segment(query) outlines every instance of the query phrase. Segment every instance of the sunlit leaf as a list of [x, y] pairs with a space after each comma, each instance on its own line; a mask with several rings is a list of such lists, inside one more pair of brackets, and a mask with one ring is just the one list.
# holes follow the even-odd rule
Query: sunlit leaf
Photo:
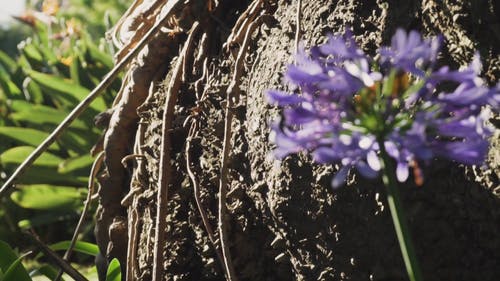
[[[14, 120], [20, 121], [36, 125], [52, 124], [54, 127], [60, 124], [62, 120], [66, 117], [68, 113], [54, 108], [42, 105], [34, 105], [30, 103], [21, 100], [19, 101], [14, 101], [11, 105], [11, 109], [16, 111], [9, 116]], [[83, 130], [87, 130], [88, 128], [83, 121], [77, 119], [71, 124], [70, 128], [74, 128]]]
[[31, 78], [25, 76], [25, 80], [23, 82], [23, 92], [24, 94], [30, 102], [32, 102], [36, 104], [41, 104], [43, 101], [43, 95], [42, 91], [38, 85], [37, 83], [33, 82]]
[[[17, 181], [18, 184], [32, 185], [33, 184], [42, 184], [63, 185], [79, 187], [87, 185], [87, 177], [76, 177], [71, 174], [61, 174], [57, 172], [57, 168], [54, 167], [33, 166], [25, 172]], [[9, 169], [6, 169], [6, 173], [9, 174], [13, 172], [13, 170], [10, 166]]]
[[70, 64], [68, 64], [70, 68], [70, 76], [72, 80], [80, 85], [82, 84], [80, 80], [80, 70], [84, 70], [81, 67], [80, 61], [77, 55], [76, 57], [71, 57], [70, 56], [71, 60], [66, 62]]
[[59, 170], [58, 168], [59, 173], [65, 174], [70, 173], [74, 173], [78, 172], [82, 170], [85, 170], [87, 174], [90, 172], [90, 168], [93, 162], [94, 162], [94, 158], [91, 155], [87, 154], [86, 155], [80, 156], [66, 160], [59, 165]]
[[[24, 145], [37, 146], [46, 139], [49, 134], [44, 132], [29, 128], [9, 127], [0, 127], [0, 141], [4, 143], [10, 141], [20, 145]], [[51, 149], [59, 149], [59, 144], [55, 143], [50, 146]]]
[[18, 86], [14, 83], [13, 82], [9, 73], [0, 65], [0, 86], [5, 93], [6, 93], [9, 98], [17, 98], [21, 97], [22, 93]]
[[[82, 100], [89, 94], [89, 90], [75, 83], [70, 80], [61, 78], [57, 76], [34, 71], [29, 71], [27, 74], [43, 88], [54, 91], [63, 95], [69, 101], [78, 102]], [[99, 112], [103, 111], [107, 108], [101, 96], [92, 103], [90, 107], [94, 109]]]
[[109, 264], [106, 276], [106, 281], [121, 281], [121, 273], [120, 264], [118, 260], [119, 259], [114, 258]]
[[80, 154], [88, 153], [96, 139], [96, 137], [92, 132], [88, 132], [86, 136], [84, 133], [75, 133], [71, 131], [69, 131], [61, 137], [62, 140], [65, 145], [66, 146], [70, 149]]
[[[27, 146], [18, 146], [20, 147], [15, 147], [8, 150], [0, 154], [0, 161], [4, 166], [11, 165], [18, 165], [21, 163], [33, 152], [34, 148]], [[57, 167], [62, 161], [62, 159], [52, 154], [45, 152], [35, 161], [34, 166]]]
[[20, 68], [24, 71], [28, 71], [32, 68], [31, 67], [30, 63], [27, 58], [24, 54], [20, 54], [19, 58], [17, 62]]
[[34, 227], [41, 226], [50, 225], [56, 222], [60, 222], [74, 220], [78, 215], [74, 212], [70, 212], [63, 210], [52, 210], [47, 212], [37, 212], [31, 217], [27, 219], [20, 220], [17, 224], [19, 228], [24, 229], [29, 229]]
[[4, 66], [8, 71], [10, 73], [15, 72], [13, 71], [17, 68], [15, 60], [12, 59], [8, 54], [1, 50], [0, 51], [0, 64]]
[[[18, 180], [18, 183], [23, 184], [43, 184], [64, 185], [85, 186], [87, 181], [86, 177], [78, 177], [72, 174], [61, 174], [57, 172], [57, 168], [62, 159], [52, 154], [45, 152], [34, 163]], [[0, 156], [0, 162], [5, 170], [6, 173], [10, 173], [19, 166], [19, 164], [35, 149], [32, 147], [23, 146], [12, 148], [4, 152]]]
[[82, 192], [85, 189], [77, 189], [73, 187], [61, 186], [55, 186], [43, 184], [38, 184], [36, 185], [24, 185], [17, 189], [11, 194], [11, 198], [15, 203], [24, 208], [31, 209], [41, 210], [62, 209], [66, 209], [70, 210], [82, 204], [85, 196]]
[[[88, 242], [81, 241], [77, 241], [74, 248], [74, 251], [93, 256], [97, 256], [99, 252], [98, 246], [95, 244]], [[69, 246], [71, 241], [62, 241], [57, 243], [56, 243], [49, 246], [52, 250], [56, 251], [63, 250], [67, 250]]]
[[103, 52], [96, 46], [90, 42], [87, 45], [87, 49], [92, 59], [93, 59], [110, 69], [113, 67], [113, 61], [111, 56]]
[[42, 55], [33, 44], [25, 42], [24, 43], [21, 49], [23, 53], [27, 58], [29, 61], [38, 64], [42, 64], [44, 63], [44, 59]]

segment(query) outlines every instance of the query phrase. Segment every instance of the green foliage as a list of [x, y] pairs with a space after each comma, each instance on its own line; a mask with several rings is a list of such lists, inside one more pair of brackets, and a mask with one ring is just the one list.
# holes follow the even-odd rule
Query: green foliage
[[67, 18], [74, 18], [79, 20], [79, 21], [87, 23], [87, 29], [90, 34], [103, 34], [110, 27], [103, 24], [103, 19], [106, 21], [115, 22], [122, 16], [122, 12], [126, 10], [131, 2], [130, 0], [109, 0], [105, 1], [99, 0], [69, 0], [61, 11], [61, 16]]
[[[76, 15], [77, 10], [86, 15], [101, 18], [90, 19], [85, 16], [85, 22], [90, 27], [104, 30], [104, 7], [114, 13], [116, 19], [125, 7], [124, 1], [99, 1], [99, 8], [95, 7], [93, 1], [71, 1], [70, 9], [55, 6], [53, 12], [45, 14], [45, 18], [28, 13], [21, 18], [31, 29], [30, 36], [19, 44], [17, 57], [0, 50], [0, 181], [5, 180], [36, 146], [40, 144], [65, 117], [99, 82], [104, 73], [108, 72], [113, 65], [113, 60], [104, 43], [96, 44]], [[10, 198], [15, 205], [5, 204], [12, 208], [16, 205], [26, 211], [6, 209], [14, 223], [29, 220], [29, 216], [40, 216], [41, 210], [63, 214], [78, 212], [81, 207], [86, 189], [87, 177], [93, 161], [89, 151], [101, 133], [93, 124], [93, 116], [109, 107], [113, 96], [118, 91], [119, 81], [102, 97], [97, 99], [83, 115], [73, 123], [65, 134], [61, 136], [19, 181], [20, 186]], [[13, 242], [8, 236], [0, 238]], [[41, 3], [33, 3], [35, 7], [41, 7]], [[68, 227], [67, 234], [71, 234], [72, 227]], [[0, 214], [0, 221], [6, 218]], [[10, 200], [2, 197], [1, 201]], [[39, 219], [37, 225], [42, 226]], [[0, 234], [8, 232], [0, 230]]]
[[30, 281], [31, 279], [26, 269], [21, 262], [22, 257], [18, 257], [18, 256], [8, 244], [3, 241], [0, 241], [0, 281]]
[[[35, 268], [29, 271], [29, 266], [23, 265], [22, 260], [31, 253], [29, 252], [21, 256], [5, 242], [0, 240], [0, 281], [29, 281], [38, 276], [44, 276], [53, 281], [58, 274], [58, 270], [50, 265], [46, 264], [41, 264], [38, 262], [43, 260], [44, 255], [40, 253], [33, 258], [35, 259], [30, 261], [31, 267], [36, 264]], [[74, 251], [85, 255], [96, 256], [98, 252], [98, 246], [92, 243], [79, 241], [75, 246]], [[112, 261], [108, 270], [108, 280], [121, 280], [120, 266], [118, 261]], [[54, 251], [67, 250], [70, 244], [70, 241], [61, 241], [61, 242], [48, 246]], [[94, 265], [90, 271], [84, 272], [87, 278], [92, 280], [96, 272], [95, 266]], [[68, 280], [63, 278], [60, 280]]]
[[[77, 252], [96, 257], [99, 251], [97, 245], [96, 245], [92, 243], [80, 241], [77, 241], [76, 245], [75, 243], [74, 251]], [[50, 248], [55, 251], [62, 250], [67, 250], [70, 244], [70, 241], [63, 241], [50, 245]]]
[[[17, 44], [27, 37], [29, 33], [29, 27], [25, 26], [20, 23], [12, 23], [8, 28], [4, 27], [0, 27], [0, 49], [4, 50], [9, 56], [15, 56], [17, 52]], [[0, 56], [0, 60], [2, 60], [1, 55]]]
[[121, 279], [120, 263], [119, 262], [115, 257], [109, 264], [106, 276], [106, 281], [120, 281]]
[[[24, 208], [39, 210], [62, 210], [71, 211], [80, 206], [85, 197], [79, 189], [71, 188], [71, 187], [47, 185], [43, 184], [36, 185], [25, 185], [11, 194], [11, 198], [15, 203]], [[40, 200], [43, 196], [44, 200]]]
[[[8, 44], [0, 42], [0, 185], [14, 170], [52, 131], [69, 113], [100, 81], [105, 74], [113, 67], [112, 48], [102, 37], [128, 6], [131, 0], [68, 0], [61, 7], [55, 6], [52, 12], [27, 13], [20, 19], [25, 25], [17, 24], [12, 26], [12, 34], [7, 30], [0, 30], [0, 40], [10, 40]], [[31, 280], [21, 260], [9, 245], [22, 249], [28, 246], [20, 236], [19, 231], [32, 228], [42, 234], [46, 242], [61, 241], [52, 245], [54, 250], [65, 250], [69, 245], [69, 241], [83, 206], [87, 193], [88, 174], [94, 160], [89, 151], [101, 135], [101, 131], [94, 127], [93, 119], [96, 114], [111, 106], [113, 97], [119, 89], [120, 81], [115, 81], [103, 96], [95, 100], [87, 111], [83, 113], [53, 145], [34, 164], [19, 180], [17, 187], [9, 197], [0, 198], [0, 241], [0, 263], [0, 280]], [[97, 246], [87, 242], [77, 242], [75, 261], [87, 264], [93, 260], [89, 256], [97, 255]], [[54, 278], [58, 270], [44, 263], [36, 257], [35, 262], [42, 262], [30, 273]], [[92, 242], [91, 227], [85, 227], [82, 237]], [[33, 8], [41, 9], [43, 0], [31, 1]], [[13, 36], [17, 50], [12, 48]], [[21, 35], [28, 37], [21, 41]]]

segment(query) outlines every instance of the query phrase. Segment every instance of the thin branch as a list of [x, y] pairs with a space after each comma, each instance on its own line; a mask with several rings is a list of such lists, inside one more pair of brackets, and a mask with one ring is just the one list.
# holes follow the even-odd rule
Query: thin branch
[[80, 273], [74, 268], [66, 261], [59, 256], [44, 243], [40, 239], [36, 233], [32, 229], [30, 232], [26, 232], [33, 242], [37, 245], [41, 252], [43, 252], [46, 257], [59, 267], [72, 278], [77, 281], [88, 281], [88, 279]]

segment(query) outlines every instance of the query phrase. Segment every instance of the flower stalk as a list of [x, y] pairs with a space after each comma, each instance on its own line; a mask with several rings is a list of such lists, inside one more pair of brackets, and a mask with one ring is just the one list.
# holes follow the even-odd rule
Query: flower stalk
[[399, 194], [396, 176], [394, 172], [394, 166], [390, 157], [387, 153], [384, 146], [384, 142], [379, 140], [380, 152], [382, 160], [381, 163], [382, 179], [387, 192], [387, 199], [393, 223], [396, 233], [405, 265], [410, 281], [422, 281], [423, 279], [422, 275], [414, 248], [412, 239]]

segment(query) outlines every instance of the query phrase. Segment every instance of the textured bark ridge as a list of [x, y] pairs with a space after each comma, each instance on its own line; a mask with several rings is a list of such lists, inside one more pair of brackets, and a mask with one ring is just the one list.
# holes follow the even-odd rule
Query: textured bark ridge
[[[380, 181], [366, 181], [352, 173], [347, 187], [336, 190], [330, 189], [330, 180], [336, 166], [317, 166], [305, 155], [292, 156], [280, 163], [270, 158], [269, 123], [279, 112], [265, 102], [264, 89], [282, 88], [281, 74], [288, 63], [292, 63], [295, 43], [297, 1], [220, 1], [208, 1], [204, 8], [187, 1], [190, 7], [174, 19], [182, 25], [178, 34], [164, 34], [168, 51], [164, 56], [146, 63], [155, 68], [141, 86], [143, 95], [129, 97], [137, 115], [120, 128], [124, 136], [107, 141], [106, 164], [109, 172], [126, 156], [128, 167], [115, 174], [107, 173], [100, 195], [113, 189], [112, 209], [103, 199], [97, 225], [108, 227], [119, 221], [125, 225], [125, 234], [118, 240], [120, 251], [115, 254], [108, 244], [114, 235], [101, 233], [100, 246], [111, 257], [119, 257], [129, 280], [152, 280], [156, 275], [168, 280], [406, 280], [406, 274]], [[466, 168], [436, 160], [426, 172], [426, 183], [417, 188], [411, 181], [400, 187], [423, 272], [426, 280], [495, 280], [500, 273], [500, 238], [497, 231], [500, 224], [499, 146], [498, 131], [492, 141], [488, 170]], [[433, 0], [411, 1], [324, 1], [302, 0], [302, 40], [306, 46], [323, 42], [327, 33], [352, 28], [357, 41], [366, 52], [373, 54], [380, 45], [387, 45], [396, 28], [415, 29], [427, 36], [442, 33], [447, 41], [440, 62], [459, 67], [467, 64], [477, 50], [482, 56], [484, 78], [490, 83], [496, 83], [500, 75], [500, 8], [497, 1], [443, 1]], [[166, 200], [159, 203], [157, 196], [159, 188], [165, 188]], [[196, 21], [200, 24], [197, 32], [189, 32]], [[160, 167], [168, 167], [167, 173], [160, 177]], [[167, 215], [158, 219], [158, 209]], [[161, 243], [157, 243], [157, 234], [162, 235]]]

